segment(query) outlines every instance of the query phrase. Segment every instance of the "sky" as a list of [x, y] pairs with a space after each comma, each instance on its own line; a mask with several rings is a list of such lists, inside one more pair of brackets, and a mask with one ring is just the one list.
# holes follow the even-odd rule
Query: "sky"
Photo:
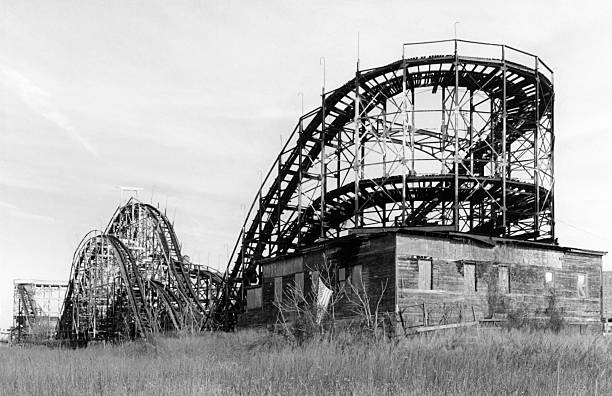
[[[453, 38], [455, 21], [459, 38], [508, 44], [540, 56], [555, 71], [555, 152], [557, 236], [561, 245], [612, 252], [610, 194], [612, 161], [606, 148], [612, 145], [609, 104], [612, 87], [612, 27], [612, 7], [607, 1], [520, 1], [506, 2], [484, 1], [312, 1], [70, 1], [0, 0], [0, 329], [11, 325], [13, 279], [67, 280], [74, 251], [82, 237], [91, 229], [103, 229], [121, 200], [120, 186], [140, 186], [139, 199], [165, 208], [181, 242], [183, 253], [202, 263], [224, 269], [228, 250], [233, 246], [243, 221], [243, 211], [257, 193], [259, 169], [267, 171], [301, 113], [298, 92], [303, 93], [305, 111], [319, 106], [322, 75], [320, 56], [325, 56], [327, 88], [332, 89], [353, 78], [359, 32], [361, 68], [380, 66], [401, 58], [402, 42]], [[607, 257], [603, 265], [612, 270], [612, 259]]]

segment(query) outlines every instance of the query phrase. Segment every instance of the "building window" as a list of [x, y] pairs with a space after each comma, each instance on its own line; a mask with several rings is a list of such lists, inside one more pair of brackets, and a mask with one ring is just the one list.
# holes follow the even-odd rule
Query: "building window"
[[295, 288], [295, 292], [297, 296], [303, 296], [304, 290], [304, 273], [300, 272], [295, 274], [294, 278]]
[[282, 281], [282, 276], [280, 276], [274, 278], [274, 302], [278, 304], [282, 303], [283, 286]]
[[355, 291], [360, 293], [364, 291], [364, 288], [362, 276], [362, 266], [360, 265], [356, 265], [352, 268], [351, 281], [352, 285]]
[[498, 288], [499, 292], [507, 294], [508, 293], [510, 293], [509, 270], [509, 268], [505, 266], [502, 266], [498, 268]]
[[546, 271], [545, 274], [545, 285], [547, 289], [553, 289], [555, 285], [554, 284], [554, 273], [551, 271]]
[[418, 288], [421, 290], [432, 290], [432, 261], [430, 260], [418, 259]]
[[338, 285], [339, 289], [343, 289], [345, 287], [346, 281], [346, 269], [344, 268], [339, 268], [338, 271]]
[[257, 288], [247, 289], [247, 310], [259, 308], [263, 307], [262, 306], [262, 291], [261, 286]]
[[588, 298], [587, 277], [585, 274], [578, 274], [577, 277], [577, 289], [578, 297], [581, 298]]
[[465, 291], [469, 293], [477, 291], [476, 274], [476, 269], [474, 264], [464, 264], [463, 268], [464, 272]]
[[311, 284], [313, 293], [316, 295], [318, 291], [319, 283], [319, 272], [317, 271], [312, 271], [310, 275], [311, 277]]

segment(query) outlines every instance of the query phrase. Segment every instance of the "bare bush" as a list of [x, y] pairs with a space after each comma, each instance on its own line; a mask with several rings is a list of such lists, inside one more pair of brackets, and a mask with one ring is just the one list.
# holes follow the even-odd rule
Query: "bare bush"
[[[338, 322], [336, 316], [336, 311], [341, 305], [344, 312], [348, 311], [351, 315], [347, 318], [343, 318], [342, 336], [365, 338], [374, 340], [384, 338], [392, 334], [392, 325], [393, 321], [390, 315], [381, 311], [381, 303], [388, 285], [388, 281], [381, 285], [381, 293], [373, 299], [367, 292], [363, 279], [347, 281], [341, 286], [336, 282], [333, 275], [335, 271], [324, 256], [324, 266], [319, 273], [319, 278], [309, 294], [294, 285], [289, 286], [283, 294], [282, 301], [274, 304], [278, 311], [276, 329], [293, 343], [300, 345], [307, 341], [320, 340], [333, 341], [337, 336]], [[329, 301], [322, 303], [320, 296], [329, 293]]]

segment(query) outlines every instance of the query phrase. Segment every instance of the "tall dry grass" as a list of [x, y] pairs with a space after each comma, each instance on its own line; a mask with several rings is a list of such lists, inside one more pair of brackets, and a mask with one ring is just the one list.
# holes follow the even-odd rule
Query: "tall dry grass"
[[121, 345], [93, 346], [86, 349], [75, 350], [38, 347], [0, 348], [0, 395], [120, 395], [127, 394], [150, 395], [251, 394], [277, 395], [296, 394], [312, 395], [329, 394], [412, 394], [416, 395], [445, 394], [449, 395], [502, 394], [536, 395], [545, 394], [612, 394], [612, 340], [603, 337], [470, 329], [431, 336], [398, 341], [356, 342], [349, 336], [340, 336], [332, 342], [316, 342], [297, 347], [289, 345], [279, 337], [252, 331], [224, 334], [219, 333], [180, 338], [159, 338], [148, 344], [136, 342]]

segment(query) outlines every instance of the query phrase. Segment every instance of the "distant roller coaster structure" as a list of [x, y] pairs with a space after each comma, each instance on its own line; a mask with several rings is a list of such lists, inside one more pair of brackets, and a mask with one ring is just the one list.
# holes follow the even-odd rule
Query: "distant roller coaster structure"
[[117, 209], [105, 231], [92, 231], [85, 236], [74, 254], [69, 282], [57, 330], [57, 338], [79, 342], [125, 339], [140, 337], [146, 338], [148, 334], [164, 331], [199, 330], [203, 328], [209, 315], [213, 299], [222, 281], [222, 275], [214, 269], [191, 263], [187, 257], [181, 254], [180, 246], [172, 225], [165, 215], [154, 206], [131, 199], [127, 204]]
[[404, 44], [401, 59], [384, 66], [365, 70], [357, 70], [354, 78], [335, 90], [327, 92], [323, 87], [321, 106], [302, 116], [266, 176], [250, 208], [229, 260], [223, 287], [219, 288], [214, 313], [215, 321], [232, 329], [237, 315], [245, 309], [245, 288], [261, 283], [259, 260], [297, 251], [318, 241], [338, 237], [362, 228], [424, 228], [555, 243], [554, 202], [554, 103], [553, 72], [539, 57], [509, 46], [455, 39]]

